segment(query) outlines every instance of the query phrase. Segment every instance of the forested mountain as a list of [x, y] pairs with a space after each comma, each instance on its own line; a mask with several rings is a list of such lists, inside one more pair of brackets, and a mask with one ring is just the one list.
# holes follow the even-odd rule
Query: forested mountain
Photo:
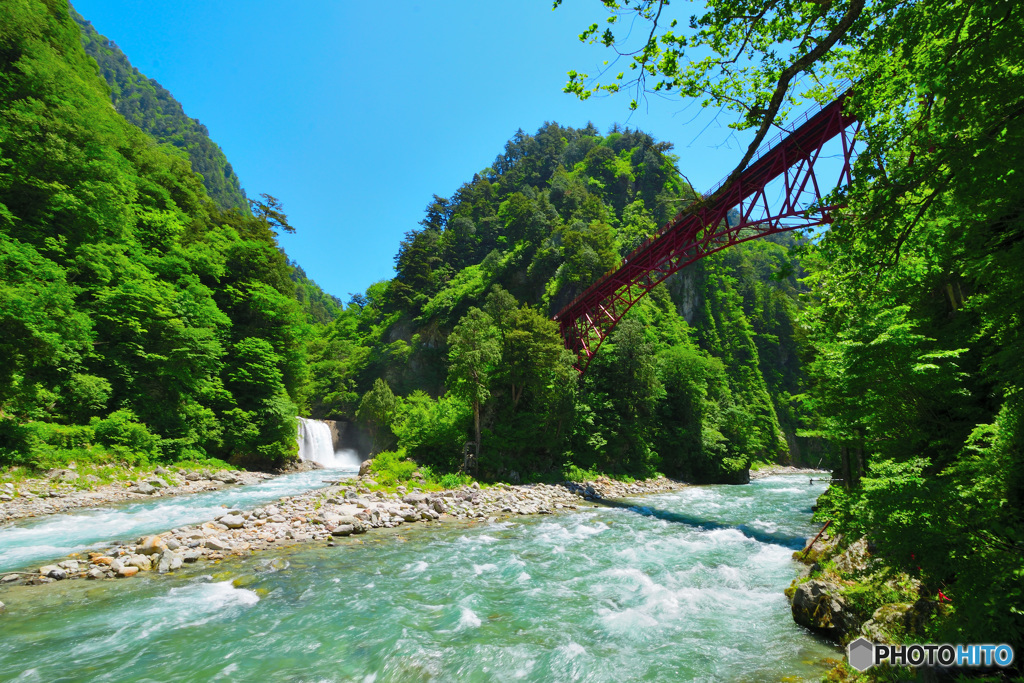
[[81, 29], [81, 41], [86, 53], [98, 63], [100, 73], [109, 86], [111, 99], [117, 111], [129, 121], [157, 140], [186, 154], [193, 170], [201, 175], [208, 194], [221, 209], [235, 208], [246, 210], [248, 206], [244, 190], [240, 186], [239, 180], [219, 146], [210, 139], [208, 129], [197, 120], [187, 116], [179, 102], [161, 85], [138, 71], [114, 42], [99, 34], [94, 27], [72, 8], [71, 15]]
[[791, 254], [793, 238], [754, 242], [708, 259], [680, 273], [631, 311], [580, 381], [550, 316], [694, 199], [695, 193], [682, 179], [670, 146], [636, 130], [616, 129], [604, 136], [592, 127], [573, 129], [549, 122], [532, 136], [519, 131], [493, 163], [446, 198], [434, 196], [418, 229], [409, 232], [398, 248], [395, 279], [374, 285], [347, 308], [310, 352], [315, 416], [358, 420], [372, 428], [376, 450], [397, 446], [419, 460], [445, 470], [460, 467], [466, 441], [480, 442], [480, 472], [487, 477], [517, 478], [556, 475], [573, 468], [644, 477], [658, 471], [702, 481], [744, 480], [751, 458], [784, 461], [801, 450], [795, 434], [803, 420], [790, 397], [798, 392], [801, 376], [794, 321], [800, 287], [794, 275], [776, 278], [775, 273], [800, 271]]
[[[301, 409], [306, 378], [305, 345], [309, 329], [286, 258], [276, 245], [273, 220], [213, 202], [184, 154], [157, 142], [111, 108], [110, 90], [82, 46], [80, 30], [63, 2], [4, 3], [0, 34], [0, 376], [0, 463], [46, 467], [76, 459], [103, 458], [121, 461], [221, 458], [266, 465], [282, 462], [295, 452], [295, 415]], [[168, 122], [167, 133], [176, 130], [163, 114], [140, 105], [141, 116]]]

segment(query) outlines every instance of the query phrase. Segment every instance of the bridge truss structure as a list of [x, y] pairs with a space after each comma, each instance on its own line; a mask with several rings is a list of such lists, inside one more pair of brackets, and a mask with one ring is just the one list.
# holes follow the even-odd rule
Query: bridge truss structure
[[[680, 269], [730, 246], [769, 235], [830, 224], [838, 203], [828, 202], [833, 189], [850, 184], [854, 145], [861, 125], [855, 116], [843, 111], [849, 90], [833, 102], [796, 120], [792, 132], [783, 132], [760, 149], [740, 175], [731, 182], [724, 179], [625, 257], [619, 268], [604, 275], [555, 315], [567, 348], [577, 354], [577, 369], [582, 373], [627, 311], [651, 290]], [[840, 148], [823, 155], [827, 146]]]

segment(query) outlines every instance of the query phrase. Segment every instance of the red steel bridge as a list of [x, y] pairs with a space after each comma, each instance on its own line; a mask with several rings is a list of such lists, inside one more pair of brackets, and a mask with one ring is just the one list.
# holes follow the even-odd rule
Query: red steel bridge
[[[708, 255], [739, 243], [768, 235], [829, 224], [832, 220], [830, 211], [838, 207], [826, 200], [833, 189], [850, 183], [854, 141], [860, 125], [855, 116], [842, 112], [849, 90], [833, 102], [798, 119], [792, 132], [784, 132], [762, 147], [735, 181], [723, 180], [627, 256], [619, 268], [604, 275], [555, 315], [567, 348], [577, 354], [577, 368], [584, 373], [602, 343], [626, 313], [637, 302], [670, 275]], [[842, 154], [821, 155], [824, 148], [838, 136]]]

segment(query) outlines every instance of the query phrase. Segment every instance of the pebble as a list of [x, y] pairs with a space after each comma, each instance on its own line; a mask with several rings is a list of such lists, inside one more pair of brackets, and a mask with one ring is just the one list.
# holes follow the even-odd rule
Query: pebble
[[154, 535], [141, 538], [137, 544], [136, 552], [141, 555], [151, 555], [161, 553], [167, 547], [165, 542], [160, 536]]
[[218, 521], [229, 529], [234, 529], [243, 528], [245, 520], [241, 515], [230, 514], [222, 516]]

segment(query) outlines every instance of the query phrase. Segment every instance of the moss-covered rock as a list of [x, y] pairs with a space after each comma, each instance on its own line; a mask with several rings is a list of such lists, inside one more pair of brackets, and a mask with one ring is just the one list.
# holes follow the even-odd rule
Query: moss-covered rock
[[838, 584], [820, 579], [812, 579], [804, 583], [797, 585], [793, 593], [791, 608], [794, 620], [799, 624], [841, 643], [849, 635], [859, 632], [861, 625], [861, 621], [847, 603]]

